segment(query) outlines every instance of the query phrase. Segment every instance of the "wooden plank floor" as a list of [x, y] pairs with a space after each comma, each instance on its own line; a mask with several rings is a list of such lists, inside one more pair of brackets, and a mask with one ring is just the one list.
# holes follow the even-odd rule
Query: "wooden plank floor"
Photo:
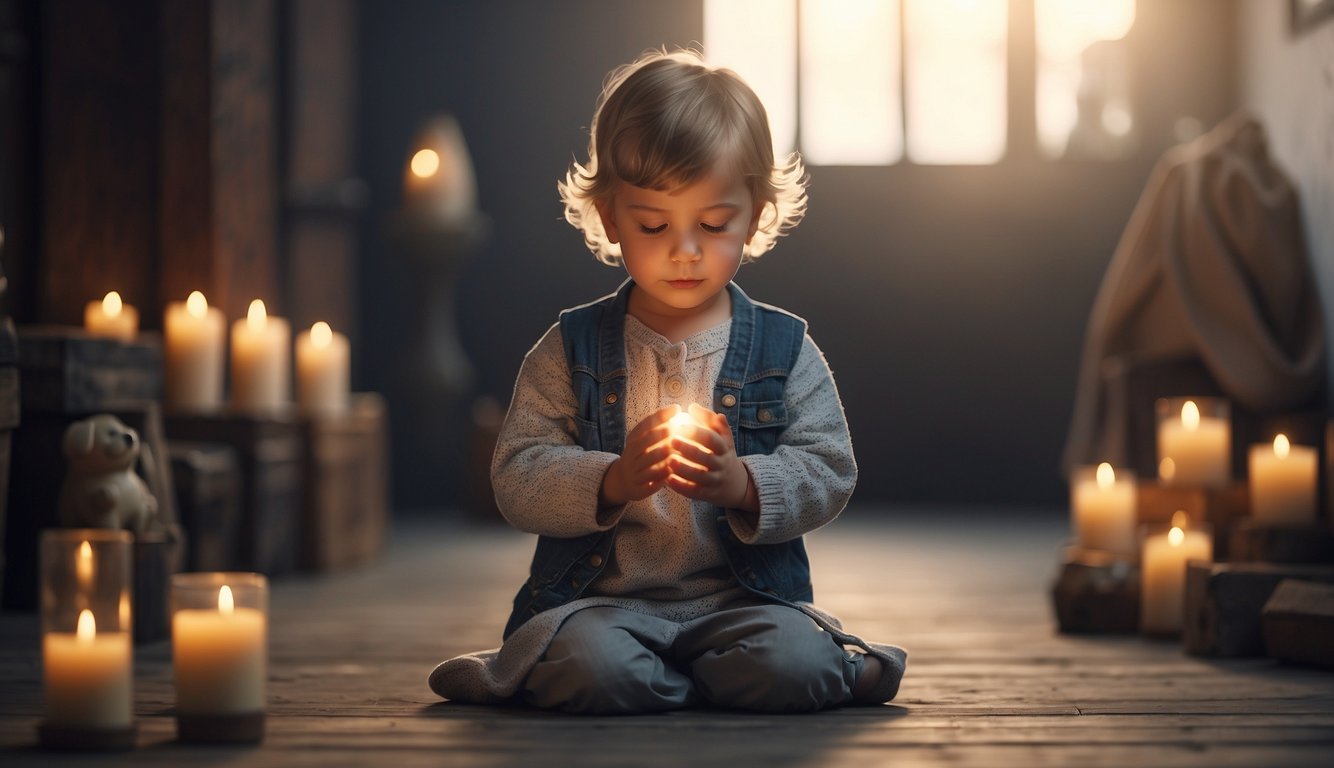
[[390, 553], [374, 566], [329, 576], [282, 579], [273, 586], [269, 733], [262, 746], [200, 747], [175, 742], [168, 644], [140, 648], [135, 659], [139, 749], [119, 755], [72, 756], [43, 753], [34, 747], [34, 728], [40, 718], [40, 669], [34, 617], [0, 615], [0, 765], [19, 765], [472, 766], [578, 765], [807, 766], [975, 765], [998, 766], [1313, 766], [1334, 764], [1334, 674], [1255, 660], [1219, 661], [1184, 656], [1176, 645], [1133, 638], [1080, 638], [1055, 635], [1046, 592], [1066, 523], [1058, 514], [1014, 516], [995, 510], [935, 514], [852, 509], [832, 526], [809, 537], [817, 598], [853, 631], [910, 649], [909, 672], [893, 705], [798, 716], [769, 716], [697, 711], [638, 717], [574, 717], [528, 710], [476, 707], [440, 702], [425, 686], [426, 675], [436, 662], [453, 654], [493, 646], [531, 551], [531, 538], [505, 529], [403, 520], [397, 524]]

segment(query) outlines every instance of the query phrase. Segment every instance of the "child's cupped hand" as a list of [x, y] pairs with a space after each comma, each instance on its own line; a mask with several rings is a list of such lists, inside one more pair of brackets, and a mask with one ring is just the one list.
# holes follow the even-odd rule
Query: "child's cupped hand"
[[679, 406], [671, 405], [655, 411], [633, 428], [627, 436], [623, 452], [610, 466], [604, 476], [600, 497], [600, 506], [614, 507], [645, 498], [659, 490], [671, 474], [668, 461], [673, 454], [668, 421], [681, 410]]
[[692, 421], [679, 420], [673, 424], [669, 441], [671, 453], [666, 463], [669, 473], [664, 482], [668, 487], [684, 496], [727, 508], [742, 507], [747, 498], [750, 481], [748, 471], [737, 456], [729, 425], [725, 416], [693, 403], [688, 410]]

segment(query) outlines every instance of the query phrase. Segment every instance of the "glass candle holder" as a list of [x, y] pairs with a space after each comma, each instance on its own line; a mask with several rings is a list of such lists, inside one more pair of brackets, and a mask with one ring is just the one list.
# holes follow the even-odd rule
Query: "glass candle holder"
[[1158, 465], [1160, 481], [1165, 485], [1180, 487], [1224, 488], [1231, 480], [1231, 439], [1230, 406], [1227, 400], [1214, 397], [1173, 397], [1156, 400]]
[[171, 577], [172, 643], [178, 738], [183, 741], [216, 742], [255, 742], [263, 740], [265, 725], [267, 662], [268, 587], [266, 578], [258, 573], [182, 573]]
[[133, 719], [132, 682], [132, 537], [127, 531], [106, 529], [48, 529], [41, 532], [39, 560], [40, 564], [44, 718], [38, 729], [40, 743], [46, 748], [85, 750], [133, 748], [137, 731]]
[[1171, 637], [1179, 636], [1182, 630], [1185, 606], [1184, 600], [1187, 563], [1194, 560], [1213, 561], [1213, 536], [1209, 526], [1192, 520], [1182, 511], [1177, 511], [1169, 524], [1146, 525], [1141, 527], [1141, 633], [1148, 635]]
[[1137, 484], [1135, 474], [1129, 470], [1115, 469], [1109, 464], [1105, 463], [1095, 466], [1083, 466], [1075, 468], [1070, 479], [1072, 524], [1079, 547], [1109, 553], [1133, 560], [1138, 553], [1136, 536], [1137, 514]]

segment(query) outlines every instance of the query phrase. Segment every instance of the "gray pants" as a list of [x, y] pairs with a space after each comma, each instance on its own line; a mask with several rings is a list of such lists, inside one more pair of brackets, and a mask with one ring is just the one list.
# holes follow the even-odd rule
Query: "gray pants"
[[522, 686], [523, 699], [536, 707], [592, 714], [627, 714], [668, 710], [701, 705], [769, 712], [809, 712], [850, 703], [852, 689], [863, 664], [862, 654], [846, 651], [806, 615], [788, 606], [767, 604], [731, 608], [682, 623], [612, 607], [592, 607], [577, 612], [567, 618]]

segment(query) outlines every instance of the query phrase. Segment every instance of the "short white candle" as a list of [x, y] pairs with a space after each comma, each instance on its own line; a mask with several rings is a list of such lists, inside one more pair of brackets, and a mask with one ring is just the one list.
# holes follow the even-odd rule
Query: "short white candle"
[[1313, 524], [1316, 520], [1317, 454], [1315, 447], [1291, 445], [1286, 435], [1278, 434], [1272, 444], [1252, 445], [1249, 452], [1249, 481], [1253, 516], [1256, 521], [1267, 525], [1294, 526]]
[[1212, 557], [1212, 541], [1207, 531], [1187, 528], [1187, 517], [1180, 511], [1174, 515], [1173, 525], [1169, 531], [1150, 535], [1144, 541], [1141, 566], [1141, 628], [1144, 633], [1169, 635], [1181, 632], [1184, 610], [1184, 589], [1187, 563], [1192, 560], [1210, 561]]
[[247, 317], [234, 323], [232, 329], [232, 379], [231, 402], [237, 410], [255, 412], [270, 411], [280, 409], [289, 402], [290, 374], [290, 327], [286, 319], [268, 316], [263, 301], [256, 299], [250, 303]]
[[94, 614], [85, 608], [79, 615], [76, 632], [47, 632], [43, 638], [43, 674], [46, 723], [51, 726], [100, 730], [128, 729], [132, 724], [132, 656], [129, 632], [97, 632]]
[[128, 342], [133, 340], [138, 333], [139, 323], [139, 314], [134, 306], [124, 303], [118, 292], [110, 290], [102, 300], [89, 302], [85, 305], [84, 322], [85, 330], [91, 335], [100, 337], [113, 338]]
[[1226, 419], [1201, 415], [1198, 405], [1191, 399], [1184, 403], [1179, 417], [1165, 418], [1158, 425], [1158, 449], [1161, 467], [1170, 467], [1162, 472], [1161, 479], [1165, 485], [1192, 487], [1219, 488], [1227, 484], [1230, 477], [1230, 425]]
[[326, 414], [337, 414], [347, 410], [349, 397], [350, 358], [348, 341], [345, 335], [334, 332], [326, 322], [316, 322], [309, 331], [303, 331], [298, 335], [296, 345], [297, 379], [297, 404], [304, 410]]
[[195, 290], [185, 302], [170, 302], [166, 309], [164, 327], [165, 357], [165, 404], [171, 410], [202, 411], [217, 409], [222, 401], [226, 324], [221, 310], [209, 306], [203, 294]]
[[1105, 551], [1133, 558], [1136, 550], [1135, 534], [1137, 506], [1137, 484], [1133, 475], [1124, 472], [1118, 475], [1110, 464], [1102, 463], [1092, 472], [1082, 471], [1075, 474], [1072, 492], [1072, 507], [1076, 537], [1080, 547]]
[[267, 673], [266, 618], [260, 609], [235, 607], [230, 587], [223, 585], [219, 590], [217, 610], [181, 608], [173, 613], [172, 630], [173, 663], [177, 698], [177, 712], [190, 715], [229, 715], [258, 713], [265, 710], [265, 685]]

